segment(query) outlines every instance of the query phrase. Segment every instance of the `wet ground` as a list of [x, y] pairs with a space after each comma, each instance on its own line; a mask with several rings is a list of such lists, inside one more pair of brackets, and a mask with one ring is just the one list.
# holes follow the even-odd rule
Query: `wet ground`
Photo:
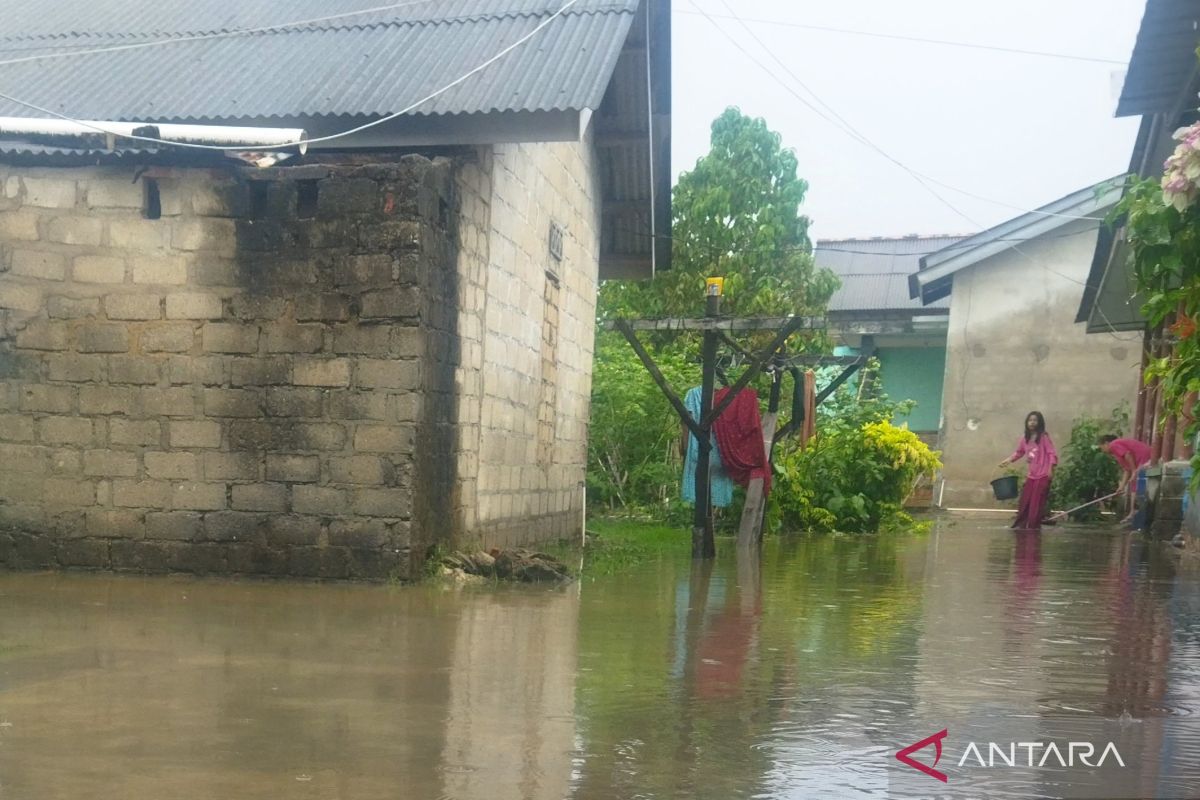
[[[0, 574], [0, 798], [63, 798], [503, 798], [1188, 797], [1200, 796], [1200, 575], [1170, 554], [1124, 533], [1080, 529], [1014, 536], [995, 522], [957, 520], [923, 536], [786, 538], [769, 544], [761, 563], [724, 548], [715, 564], [696, 567], [685, 556], [562, 589], [468, 589], [272, 584], [80, 575]], [[896, 761], [896, 750], [944, 730], [938, 778]], [[933, 767], [934, 743], [911, 756]], [[1091, 743], [1093, 767], [1079, 763]]]

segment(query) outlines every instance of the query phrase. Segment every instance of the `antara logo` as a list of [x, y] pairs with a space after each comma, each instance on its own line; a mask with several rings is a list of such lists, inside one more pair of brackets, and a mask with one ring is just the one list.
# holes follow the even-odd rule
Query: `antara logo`
[[[1069, 742], [1061, 744], [1053, 742], [1011, 742], [1002, 744], [994, 742], [978, 743], [971, 741], [967, 746], [956, 766], [1003, 767], [1043, 767], [1049, 764], [1066, 768], [1078, 765], [1093, 767], [1103, 766], [1110, 757], [1121, 767], [1126, 766], [1114, 743], [1108, 742], [1096, 759], [1097, 746], [1089, 742]], [[895, 754], [896, 759], [944, 783], [948, 783], [948, 776], [935, 768], [942, 757], [943, 741], [948, 735], [948, 729], [943, 730], [906, 747]], [[929, 765], [911, 758], [913, 754], [926, 748], [932, 744], [935, 748], [933, 764]]]
[[[946, 774], [934, 769], [942, 756], [942, 742], [948, 734], [948, 729], [943, 730], [905, 748], [896, 753], [896, 757], [899, 761], [943, 782], [949, 782]], [[925, 748], [932, 743], [936, 748], [933, 766], [928, 766], [911, 758], [911, 754]]]

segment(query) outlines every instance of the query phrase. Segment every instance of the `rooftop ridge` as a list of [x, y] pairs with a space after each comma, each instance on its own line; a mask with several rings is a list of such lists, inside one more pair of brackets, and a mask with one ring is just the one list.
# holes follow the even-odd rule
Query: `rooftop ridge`
[[[483, 12], [446, 17], [411, 17], [400, 14], [390, 20], [386, 18], [363, 22], [332, 20], [328, 22], [304, 22], [290, 25], [286, 20], [274, 25], [268, 23], [247, 28], [231, 27], [200, 27], [193, 29], [174, 30], [160, 29], [135, 32], [114, 32], [83, 29], [79, 30], [36, 33], [0, 34], [0, 43], [43, 43], [49, 47], [62, 46], [64, 42], [90, 41], [94, 43], [117, 43], [205, 36], [265, 36], [319, 31], [326, 32], [373, 30], [385, 28], [409, 28], [522, 19], [538, 19], [554, 14], [558, 7], [548, 4], [545, 8], [535, 10]], [[559, 16], [597, 16], [613, 14], [633, 14], [627, 3], [613, 3], [599, 7], [572, 7], [561, 12]], [[363, 11], [362, 17], [386, 17], [388, 11]]]

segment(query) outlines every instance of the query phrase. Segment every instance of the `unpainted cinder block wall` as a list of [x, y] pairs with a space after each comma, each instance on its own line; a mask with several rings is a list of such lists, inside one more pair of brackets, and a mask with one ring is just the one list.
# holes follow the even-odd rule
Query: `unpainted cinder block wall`
[[0, 564], [12, 567], [74, 567], [376, 579], [409, 576], [432, 540], [454, 536], [453, 492], [436, 466], [450, 454], [456, 421], [457, 299], [457, 215], [454, 161], [408, 156], [390, 163], [265, 169], [0, 166], [0, 545]]
[[[509, 546], [578, 535], [582, 519], [600, 225], [594, 146], [589, 140], [577, 143], [492, 146], [451, 151], [447, 157], [398, 156], [381, 162], [271, 168], [0, 166], [0, 565], [374, 579], [414, 577], [434, 546]], [[550, 247], [551, 229], [561, 233], [561, 249]]]

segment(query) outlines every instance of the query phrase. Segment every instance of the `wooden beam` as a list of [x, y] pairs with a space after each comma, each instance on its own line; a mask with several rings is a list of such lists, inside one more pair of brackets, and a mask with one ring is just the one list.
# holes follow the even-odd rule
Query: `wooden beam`
[[[762, 537], [766, 498], [764, 494], [764, 480], [760, 476], [750, 480], [747, 489], [737, 537], [737, 547], [744, 548], [760, 544]], [[768, 470], [771, 465], [771, 451], [778, 417], [776, 413], [770, 412], [763, 417], [762, 424], [763, 440]]]
[[[705, 432], [697, 438], [699, 444], [695, 483], [696, 502], [693, 523], [692, 559], [709, 559], [715, 557], [715, 546], [711, 491], [712, 440], [710, 435], [711, 425], [701, 423], [700, 428]], [[712, 402], [715, 385], [715, 372], [717, 349], [719, 344], [717, 331], [705, 331], [703, 339], [702, 351], [701, 420], [708, 419], [711, 415]], [[715, 315], [720, 296], [707, 296], [710, 311]]]
[[623, 333], [625, 337], [655, 382], [671, 404], [683, 423], [696, 436], [698, 441], [708, 441], [707, 429], [702, 429], [692, 417], [678, 396], [671, 387], [653, 360], [638, 340], [632, 328], [623, 320], [617, 320], [616, 329]]
[[760, 373], [768, 360], [772, 358], [781, 346], [786, 342], [787, 338], [800, 329], [808, 319], [803, 317], [791, 317], [769, 346], [762, 351], [753, 363], [744, 371], [739, 379], [729, 389], [722, 401], [714, 407], [710, 413], [701, 420], [701, 427], [707, 430], [711, 428], [713, 423], [728, 406], [732, 403], [736, 396], [749, 382], [753, 377]]
[[777, 318], [679, 318], [612, 320], [603, 322], [601, 327], [607, 330], [615, 330], [619, 322], [627, 324], [632, 330], [669, 331], [680, 331], [684, 330], [705, 331], [711, 330], [744, 331], [774, 330], [790, 325], [792, 334], [798, 330], [823, 330], [825, 326], [825, 319], [813, 317], [779, 317]]
[[849, 366], [835, 379], [824, 389], [818, 393], [815, 399], [815, 405], [819, 405], [830, 396], [856, 372], [865, 364], [865, 360]]
[[747, 358], [753, 358], [753, 354], [738, 343], [726, 333], [722, 331], [721, 338], [726, 344], [737, 353]]
[[[920, 332], [911, 320], [898, 320], [894, 321], [829, 321], [827, 330], [836, 335], [896, 335]], [[930, 329], [931, 334], [934, 330], [940, 329]]]
[[863, 356], [805, 356], [795, 356], [784, 359], [784, 365], [788, 367], [794, 367], [848, 366], [865, 361]]

